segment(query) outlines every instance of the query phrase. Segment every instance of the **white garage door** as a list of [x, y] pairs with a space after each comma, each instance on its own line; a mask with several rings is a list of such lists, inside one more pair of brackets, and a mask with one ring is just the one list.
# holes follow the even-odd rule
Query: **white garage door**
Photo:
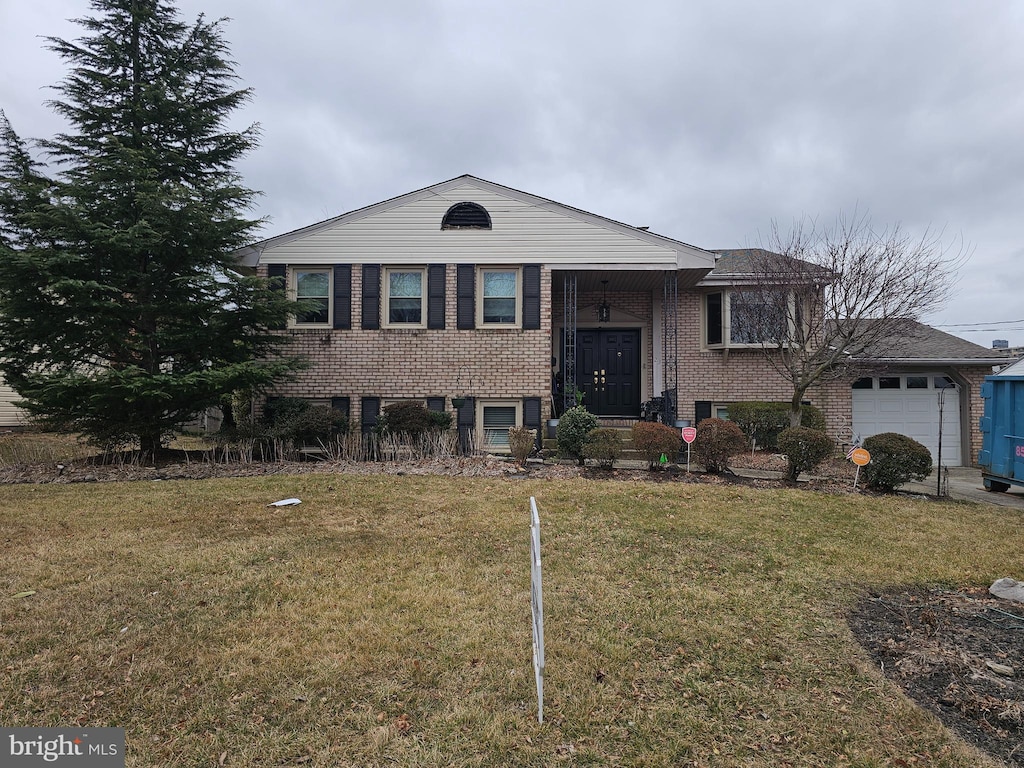
[[942, 464], [948, 466], [962, 466], [959, 391], [950, 379], [940, 374], [914, 374], [877, 376], [863, 378], [854, 383], [852, 392], [853, 430], [863, 438], [885, 432], [896, 432], [913, 438], [928, 448], [934, 464], [938, 459], [940, 395], [942, 399]]

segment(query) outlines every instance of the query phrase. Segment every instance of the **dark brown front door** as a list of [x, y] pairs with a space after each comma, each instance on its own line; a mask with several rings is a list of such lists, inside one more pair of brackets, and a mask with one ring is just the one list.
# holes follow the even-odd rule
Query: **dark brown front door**
[[585, 394], [584, 404], [591, 413], [600, 416], [639, 417], [640, 409], [640, 376], [639, 372], [640, 354], [640, 331], [636, 329], [615, 330], [611, 329], [582, 329], [577, 332], [577, 385]]

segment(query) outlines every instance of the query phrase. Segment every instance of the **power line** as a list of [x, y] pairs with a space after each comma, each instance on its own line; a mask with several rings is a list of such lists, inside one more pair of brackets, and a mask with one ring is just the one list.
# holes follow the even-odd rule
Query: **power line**
[[1019, 327], [1012, 327], [1008, 328], [1004, 327], [1000, 328], [992, 328], [962, 329], [955, 332], [959, 334], [976, 333], [1001, 333], [1009, 331], [1024, 331], [1024, 326]]
[[[998, 325], [1024, 324], [1024, 319], [1017, 320], [995, 321], [972, 323], [950, 324], [935, 324], [934, 327], [959, 328]], [[1011, 330], [1020, 330], [1018, 329], [1008, 329]]]

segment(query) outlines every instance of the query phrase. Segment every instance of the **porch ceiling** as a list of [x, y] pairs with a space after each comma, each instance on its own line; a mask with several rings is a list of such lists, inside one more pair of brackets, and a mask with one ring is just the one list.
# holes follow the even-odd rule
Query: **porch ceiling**
[[[554, 270], [552, 276], [552, 290], [561, 292], [566, 274], [575, 274], [577, 278], [577, 290], [581, 292], [600, 291], [606, 287], [601, 282], [606, 280], [608, 293], [621, 292], [647, 292], [661, 289], [664, 283], [665, 271], [649, 270], [636, 271], [620, 270]], [[707, 270], [677, 270], [679, 288], [692, 288], [706, 275]]]

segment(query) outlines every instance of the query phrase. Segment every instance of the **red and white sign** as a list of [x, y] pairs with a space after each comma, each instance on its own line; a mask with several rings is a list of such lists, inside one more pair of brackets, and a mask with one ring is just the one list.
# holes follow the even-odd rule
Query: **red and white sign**
[[689, 444], [693, 443], [696, 437], [696, 428], [692, 427], [683, 427], [681, 431], [682, 433], [682, 438], [685, 443]]

